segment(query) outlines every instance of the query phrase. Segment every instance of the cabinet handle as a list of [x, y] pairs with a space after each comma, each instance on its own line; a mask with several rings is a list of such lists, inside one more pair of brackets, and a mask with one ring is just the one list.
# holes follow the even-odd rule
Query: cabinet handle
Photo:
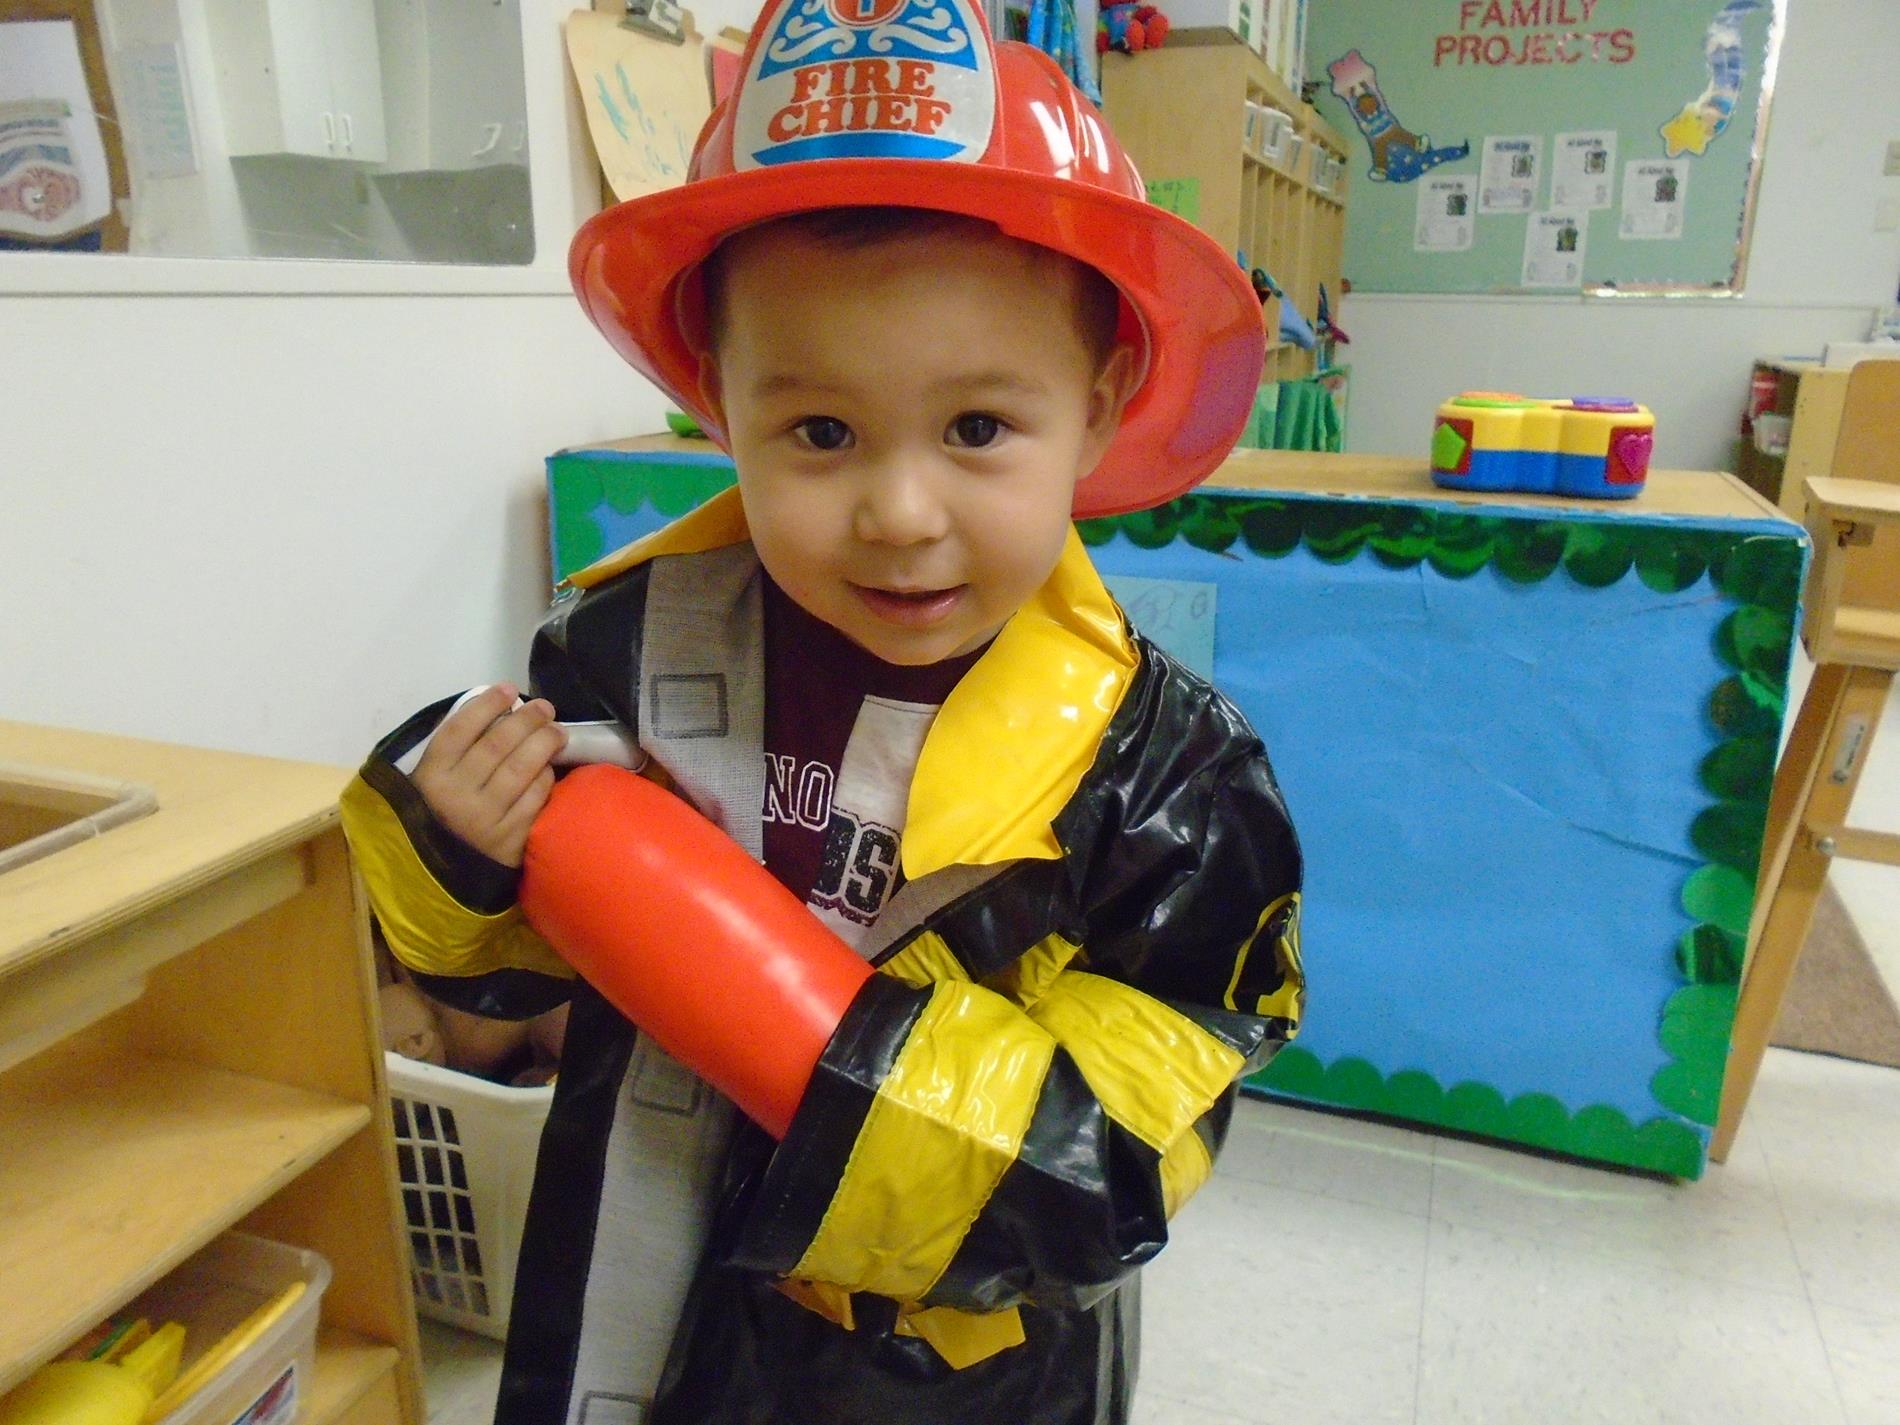
[[333, 152], [336, 146], [336, 126], [333, 114], [326, 111], [321, 116], [326, 145]]
[[519, 153], [524, 149], [527, 124], [525, 120], [516, 120], [513, 125], [514, 135], [511, 147], [514, 152]]
[[489, 123], [482, 126], [482, 143], [472, 152], [471, 157], [482, 157], [494, 151], [501, 141], [504, 125], [497, 123]]
[[344, 112], [341, 116], [343, 143], [346, 151], [353, 152], [353, 121], [350, 114]]

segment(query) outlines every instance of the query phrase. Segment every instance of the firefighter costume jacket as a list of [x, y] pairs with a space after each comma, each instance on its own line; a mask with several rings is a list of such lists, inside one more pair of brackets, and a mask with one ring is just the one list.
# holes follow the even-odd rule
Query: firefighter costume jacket
[[[1072, 532], [1057, 569], [953, 690], [934, 721], [913, 779], [901, 851], [904, 881], [861, 948], [879, 968], [834, 1034], [784, 1141], [776, 1144], [581, 985], [519, 917], [511, 873], [438, 826], [403, 771], [451, 702], [426, 709], [380, 744], [344, 797], [345, 823], [389, 945], [432, 994], [477, 1013], [520, 1018], [573, 999], [565, 1055], [542, 1142], [513, 1301], [498, 1425], [749, 1425], [1009, 1421], [1086, 1425], [1127, 1419], [1137, 1358], [1135, 1271], [1165, 1244], [1168, 1218], [1204, 1181], [1224, 1137], [1240, 1075], [1260, 1065], [1296, 1031], [1304, 991], [1297, 943], [1301, 854], [1262, 746], [1237, 709], [1129, 627]], [[576, 577], [534, 640], [530, 684], [566, 721], [619, 721], [698, 807], [758, 856], [763, 785], [760, 570], [731, 491]]]

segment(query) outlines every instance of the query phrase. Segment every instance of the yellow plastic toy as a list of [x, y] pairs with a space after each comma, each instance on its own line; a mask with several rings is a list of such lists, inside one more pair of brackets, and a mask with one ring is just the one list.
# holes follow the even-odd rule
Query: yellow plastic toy
[[184, 1325], [169, 1322], [120, 1355], [126, 1340], [115, 1341], [104, 1355], [92, 1359], [56, 1361], [43, 1367], [18, 1388], [0, 1400], [0, 1425], [142, 1425], [156, 1401], [178, 1375], [186, 1334]]
[[1465, 392], [1438, 407], [1431, 448], [1433, 480], [1441, 486], [1460, 489], [1527, 492], [1610, 499], [1632, 498], [1644, 488], [1653, 445], [1654, 417], [1648, 409], [1624, 398], [1585, 397], [1542, 399], [1501, 392]]
[[158, 1395], [143, 1417], [147, 1425], [152, 1425], [185, 1403], [255, 1342], [300, 1299], [306, 1289], [305, 1282], [297, 1281], [286, 1286], [275, 1296], [259, 1307], [209, 1349], [187, 1370]]

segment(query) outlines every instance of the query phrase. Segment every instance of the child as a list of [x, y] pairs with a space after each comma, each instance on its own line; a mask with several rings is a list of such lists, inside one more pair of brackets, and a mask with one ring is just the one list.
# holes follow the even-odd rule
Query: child
[[[773, 0], [752, 33], [739, 86], [702, 133], [686, 186], [602, 213], [576, 239], [571, 266], [596, 325], [733, 451], [740, 487], [575, 577], [534, 641], [529, 702], [504, 686], [428, 709], [380, 744], [345, 798], [346, 823], [389, 942], [427, 989], [465, 1008], [518, 1018], [572, 998], [570, 1025], [523, 1244], [498, 1415], [501, 1425], [1126, 1421], [1135, 1380], [1136, 1269], [1165, 1244], [1167, 1219], [1207, 1178], [1239, 1079], [1294, 1033], [1301, 1007], [1298, 848], [1259, 740], [1223, 698], [1131, 630], [1093, 570], [1069, 520], [1159, 503], [1204, 477], [1244, 425], [1263, 358], [1258, 307], [1240, 271], [1208, 238], [1156, 208], [1093, 112], [1041, 54], [991, 42], [968, 0]], [[574, 726], [616, 725], [666, 777], [880, 972], [850, 1004], [780, 1142], [660, 1053], [536, 937], [514, 904], [522, 853]]]

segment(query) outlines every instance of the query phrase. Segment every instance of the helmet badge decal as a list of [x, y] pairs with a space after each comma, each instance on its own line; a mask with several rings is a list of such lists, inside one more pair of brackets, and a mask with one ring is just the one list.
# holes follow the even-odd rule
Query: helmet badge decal
[[997, 110], [994, 58], [980, 14], [970, 0], [783, 0], [760, 23], [748, 70], [741, 83], [733, 125], [735, 170], [822, 158], [914, 158], [974, 162], [988, 149]]

